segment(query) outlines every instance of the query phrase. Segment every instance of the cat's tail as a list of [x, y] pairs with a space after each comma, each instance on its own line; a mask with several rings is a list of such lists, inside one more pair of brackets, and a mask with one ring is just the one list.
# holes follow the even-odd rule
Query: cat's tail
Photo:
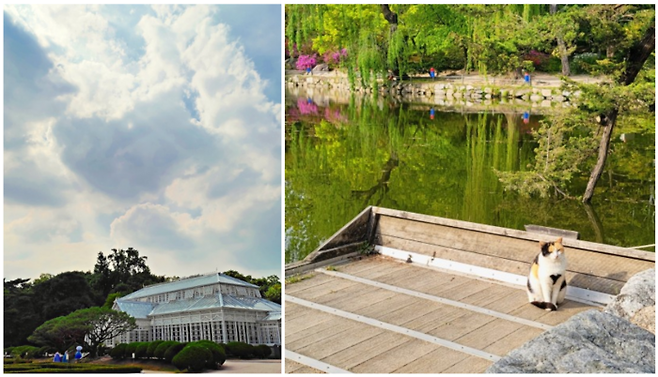
[[556, 311], [557, 309], [557, 307], [553, 304], [549, 302], [545, 302], [533, 301], [530, 303], [542, 309], [548, 310], [551, 311]]

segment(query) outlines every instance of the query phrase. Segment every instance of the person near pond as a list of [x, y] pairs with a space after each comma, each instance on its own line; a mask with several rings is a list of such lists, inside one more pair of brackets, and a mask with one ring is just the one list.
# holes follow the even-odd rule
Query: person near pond
[[430, 76], [433, 81], [435, 78], [436, 72], [434, 68], [432, 67], [431, 66], [429, 73], [430, 71]]
[[525, 83], [530, 84], [530, 74], [527, 70], [523, 70], [523, 74]]
[[76, 352], [74, 356], [77, 363], [82, 357], [81, 350], [82, 350], [82, 346], [77, 346], [76, 348]]
[[62, 361], [61, 356], [61, 354], [57, 351], [54, 356], [53, 361], [54, 362], [60, 362]]
[[65, 351], [62, 358], [62, 362], [67, 363], [69, 362], [69, 358], [68, 351]]

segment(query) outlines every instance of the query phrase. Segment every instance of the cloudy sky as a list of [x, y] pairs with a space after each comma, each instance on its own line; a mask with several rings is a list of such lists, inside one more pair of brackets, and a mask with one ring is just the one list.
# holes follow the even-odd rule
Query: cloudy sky
[[175, 276], [233, 269], [256, 276], [281, 275], [281, 9], [280, 5], [253, 6], [4, 6], [4, 276], [9, 279], [73, 270], [92, 271], [98, 251], [109, 253], [112, 248], [134, 247], [146, 256], [153, 274]]

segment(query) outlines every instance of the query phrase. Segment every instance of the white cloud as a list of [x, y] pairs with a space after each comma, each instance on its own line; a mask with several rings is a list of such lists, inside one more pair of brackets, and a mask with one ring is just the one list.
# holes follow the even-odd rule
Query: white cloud
[[[21, 254], [39, 256], [47, 250], [56, 253], [65, 248], [86, 254], [78, 260], [87, 262], [85, 270], [92, 269], [97, 251], [134, 246], [148, 257], [154, 273], [177, 275], [205, 268], [207, 261], [222, 255], [218, 268], [266, 274], [280, 272], [280, 231], [268, 232], [271, 221], [262, 223], [261, 218], [276, 219], [272, 227], [280, 227], [280, 205], [281, 185], [280, 137], [281, 104], [270, 102], [263, 93], [266, 83], [227, 26], [217, 22], [215, 6], [160, 6], [151, 9], [108, 6], [6, 6], [7, 15], [28, 32], [11, 29], [5, 40], [21, 46], [33, 36], [39, 60], [30, 59], [19, 47], [5, 55], [5, 64], [11, 68], [5, 82], [16, 82], [4, 107], [9, 127], [4, 131], [11, 148], [5, 150], [5, 250], [21, 250]], [[46, 271], [41, 263], [31, 266], [12, 251], [5, 254], [5, 263], [18, 276], [70, 270], [71, 263], [57, 264], [57, 258], [42, 258], [53, 263]], [[239, 255], [259, 255], [257, 264], [251, 266]], [[262, 247], [264, 233], [268, 235], [267, 243], [276, 247]], [[33, 78], [34, 83], [19, 81], [25, 76]], [[34, 98], [32, 103], [19, 98]]]

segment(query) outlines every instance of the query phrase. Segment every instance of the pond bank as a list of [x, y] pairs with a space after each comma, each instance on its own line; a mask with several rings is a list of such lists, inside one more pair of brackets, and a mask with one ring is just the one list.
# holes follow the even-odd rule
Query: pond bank
[[[470, 108], [475, 106], [476, 108], [502, 105], [509, 107], [531, 108], [546, 110], [572, 106], [579, 96], [579, 92], [572, 93], [561, 89], [561, 81], [559, 77], [546, 74], [535, 74], [529, 84], [520, 79], [490, 76], [472, 75], [440, 75], [434, 80], [416, 77], [410, 80], [396, 81], [378, 80], [377, 94], [400, 102], [417, 103], [449, 107], [453, 106]], [[372, 95], [374, 89], [357, 86], [351, 90], [347, 74], [337, 71], [326, 71], [314, 72], [309, 75], [299, 71], [286, 71], [286, 88], [292, 92], [305, 92], [310, 98], [318, 92], [335, 99], [345, 98], [349, 99], [353, 94]], [[570, 78], [577, 82], [590, 83], [602, 82], [601, 78], [586, 76], [575, 76]]]

